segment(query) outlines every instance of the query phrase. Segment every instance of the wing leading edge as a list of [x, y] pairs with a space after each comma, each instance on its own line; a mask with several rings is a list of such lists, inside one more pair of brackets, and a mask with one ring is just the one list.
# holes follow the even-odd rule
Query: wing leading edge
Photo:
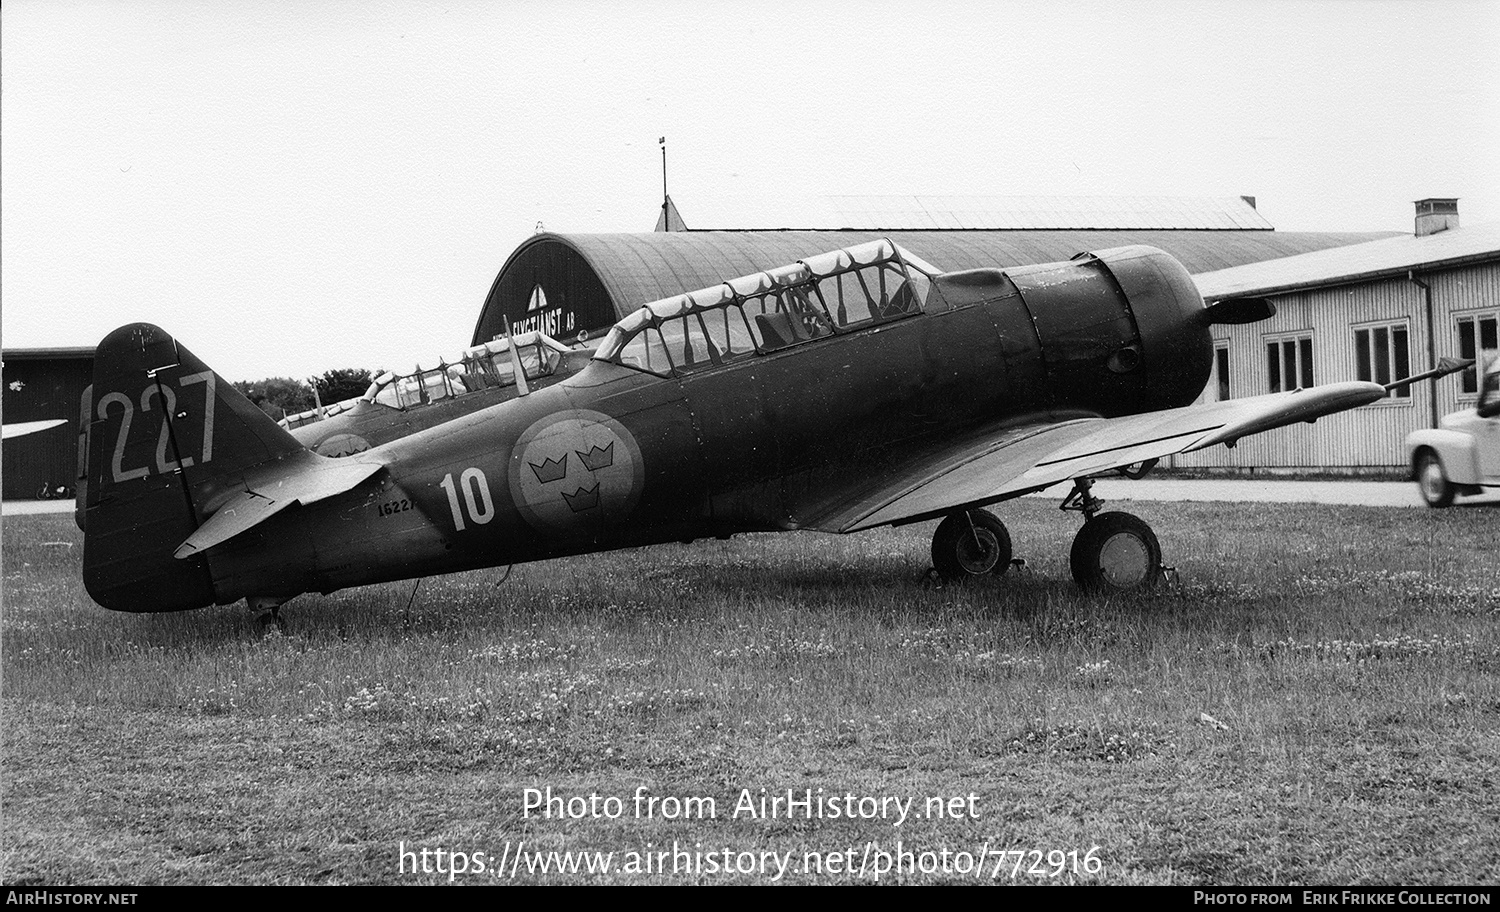
[[1093, 417], [1000, 427], [987, 436], [973, 437], [921, 460], [857, 503], [841, 505], [805, 525], [825, 531], [847, 532], [937, 517], [959, 509], [1011, 498], [1056, 484], [1179, 453], [1190, 452], [1271, 429], [1317, 418], [1377, 401], [1386, 395], [1386, 388], [1374, 383], [1355, 381], [1116, 418]]

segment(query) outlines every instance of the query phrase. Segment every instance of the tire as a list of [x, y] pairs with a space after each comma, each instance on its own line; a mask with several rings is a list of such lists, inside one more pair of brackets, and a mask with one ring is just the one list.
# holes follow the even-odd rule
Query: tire
[[1149, 590], [1157, 585], [1161, 575], [1161, 550], [1156, 536], [1148, 524], [1131, 514], [1113, 512], [1100, 514], [1086, 522], [1074, 540], [1070, 555], [1070, 565], [1075, 581], [1088, 592], [1121, 593]]
[[1003, 522], [993, 514], [984, 510], [977, 509], [951, 514], [939, 524], [932, 541], [932, 564], [942, 578], [950, 580], [970, 578], [987, 574], [1003, 574], [1009, 567], [1012, 555], [1011, 538]]
[[1425, 503], [1431, 508], [1444, 508], [1450, 506], [1453, 502], [1456, 491], [1455, 487], [1447, 478], [1440, 459], [1432, 450], [1424, 450], [1416, 457], [1414, 473], [1421, 496]]

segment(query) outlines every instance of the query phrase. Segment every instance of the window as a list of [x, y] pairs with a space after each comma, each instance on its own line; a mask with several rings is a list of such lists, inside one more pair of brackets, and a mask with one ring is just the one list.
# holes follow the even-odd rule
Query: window
[[[1458, 339], [1459, 358], [1478, 359], [1482, 352], [1494, 350], [1500, 346], [1497, 342], [1497, 324], [1500, 320], [1500, 314], [1490, 312], [1458, 316], [1456, 320]], [[1478, 387], [1476, 368], [1471, 366], [1460, 375], [1461, 395], [1477, 395]]]
[[705, 311], [701, 315], [707, 335], [716, 345], [726, 360], [755, 353], [755, 343], [740, 306], [733, 304], [729, 304]]
[[830, 335], [834, 331], [815, 294], [809, 295], [807, 285], [793, 287], [745, 299], [744, 312], [750, 319], [757, 342], [762, 351], [775, 350], [799, 342]]
[[[456, 394], [497, 387], [515, 385], [515, 371], [508, 342], [497, 340], [466, 351], [460, 364], [448, 367], [448, 375]], [[530, 382], [553, 373], [561, 359], [560, 353], [537, 338], [533, 343], [517, 343], [517, 350], [524, 375]]]
[[[1410, 376], [1410, 356], [1408, 326], [1403, 322], [1355, 328], [1354, 334], [1357, 376], [1360, 381], [1371, 381], [1384, 385]], [[1410, 386], [1395, 389], [1392, 394], [1397, 399], [1411, 399]]]
[[906, 264], [890, 241], [880, 240], [822, 254], [780, 268], [725, 281], [718, 285], [648, 304], [615, 325], [593, 357], [665, 376], [720, 366], [744, 358], [921, 312], [932, 281], [920, 268]]
[[683, 316], [661, 321], [661, 333], [673, 364], [679, 369], [690, 370], [705, 366], [722, 364], [724, 351], [707, 336], [701, 313], [691, 313]]
[[1289, 391], [1298, 388], [1307, 388], [1313, 386], [1312, 345], [1311, 333], [1297, 336], [1268, 340], [1266, 344], [1269, 385], [1270, 392]]
[[648, 326], [637, 333], [622, 345], [618, 352], [618, 360], [620, 364], [664, 376], [670, 376], [672, 366], [667, 354], [666, 346], [658, 330]]
[[840, 328], [853, 328], [875, 320], [892, 319], [919, 311], [924, 296], [922, 286], [909, 283], [897, 263], [883, 263], [823, 278], [816, 287], [836, 326]]
[[1217, 401], [1226, 401], [1232, 398], [1230, 392], [1229, 342], [1215, 343], [1213, 374], [1213, 387], [1216, 391]]

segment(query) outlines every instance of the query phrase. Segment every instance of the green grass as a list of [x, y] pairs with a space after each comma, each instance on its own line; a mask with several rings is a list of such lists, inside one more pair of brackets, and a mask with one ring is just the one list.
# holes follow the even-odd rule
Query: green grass
[[[1128, 504], [1154, 525], [1182, 581], [1147, 599], [1083, 597], [1069, 581], [1065, 557], [1077, 520], [1028, 498], [1002, 507], [1028, 571], [975, 585], [931, 589], [921, 584], [931, 524], [852, 536], [780, 535], [598, 555], [426, 580], [407, 611], [411, 582], [299, 598], [286, 607], [290, 631], [266, 633], [243, 605], [162, 616], [116, 615], [92, 605], [79, 581], [81, 538], [68, 516], [6, 517], [4, 530], [2, 876], [6, 883], [447, 883], [448, 874], [400, 872], [399, 847], [500, 854], [523, 839], [527, 849], [616, 852], [611, 874], [517, 874], [518, 882], [769, 882], [771, 874], [620, 872], [629, 852], [678, 847], [701, 852], [792, 852], [787, 881], [844, 882], [858, 875], [803, 872], [804, 852], [883, 851], [1067, 851], [1058, 880], [1130, 884], [1468, 884], [1500, 881], [1500, 833], [1493, 791], [1500, 780], [1500, 596], [1495, 509], [1432, 511], [1289, 505]], [[977, 816], [939, 819], [733, 819], [737, 795], [761, 790], [844, 796], [975, 797]], [[523, 812], [523, 790], [551, 788], [560, 797], [621, 797], [620, 818], [551, 819]], [[636, 818], [631, 798], [639, 786], [656, 796], [714, 798], [716, 819]], [[1045, 882], [1006, 858], [991, 854], [982, 882]], [[882, 881], [975, 880], [974, 876], [903, 870]], [[1091, 848], [1103, 870], [1073, 870]], [[497, 882], [470, 872], [456, 882]]]

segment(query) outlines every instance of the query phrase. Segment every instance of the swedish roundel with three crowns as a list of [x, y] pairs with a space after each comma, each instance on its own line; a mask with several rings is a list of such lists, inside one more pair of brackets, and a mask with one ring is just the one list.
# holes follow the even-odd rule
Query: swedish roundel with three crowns
[[640, 450], [632, 434], [620, 422], [597, 411], [578, 410], [545, 417], [529, 427], [519, 438], [509, 466], [509, 481], [516, 505], [526, 520], [539, 532], [561, 536], [587, 534], [626, 517], [638, 500], [643, 486], [644, 468]]

